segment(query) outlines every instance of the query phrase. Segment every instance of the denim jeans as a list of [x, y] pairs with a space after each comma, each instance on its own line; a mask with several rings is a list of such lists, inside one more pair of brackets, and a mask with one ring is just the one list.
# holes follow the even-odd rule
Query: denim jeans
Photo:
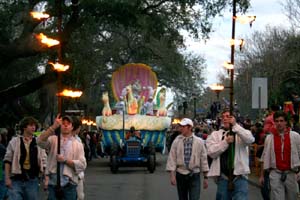
[[12, 179], [12, 188], [8, 189], [8, 194], [9, 200], [38, 200], [39, 194], [39, 185], [38, 178], [33, 178], [35, 179], [29, 179], [28, 181], [16, 180]]
[[199, 200], [200, 198], [200, 185], [201, 187], [200, 180], [200, 173], [195, 173], [191, 175], [183, 175], [177, 172], [176, 175], [177, 188], [179, 200]]
[[2, 180], [0, 182], [0, 200], [4, 200], [7, 194], [7, 187], [5, 186], [5, 182], [6, 181]]
[[234, 189], [233, 191], [229, 191], [228, 188], [228, 180], [222, 177], [219, 178], [217, 182], [217, 189], [216, 200], [248, 200], [248, 181], [245, 177], [241, 176], [237, 177], [236, 177], [233, 182], [234, 184]]
[[[77, 193], [76, 189], [77, 185], [69, 184], [65, 185], [67, 186], [61, 187], [63, 195], [63, 200], [77, 200]], [[56, 200], [56, 186], [52, 185], [49, 185], [48, 188], [49, 193], [48, 200]]]

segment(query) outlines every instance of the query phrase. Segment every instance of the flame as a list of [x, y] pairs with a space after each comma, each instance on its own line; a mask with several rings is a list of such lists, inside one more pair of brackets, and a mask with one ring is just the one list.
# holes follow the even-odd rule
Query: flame
[[230, 44], [231, 46], [235, 45], [244, 46], [245, 44], [245, 43], [244, 39], [234, 39], [236, 40], [232, 39], [230, 40]]
[[75, 91], [64, 89], [66, 90], [64, 90], [56, 95], [59, 96], [63, 96], [67, 97], [76, 98], [80, 97], [82, 95], [82, 91]]
[[172, 124], [176, 124], [180, 123], [181, 120], [179, 119], [174, 118]]
[[87, 124], [85, 125], [92, 126], [90, 125], [95, 126], [96, 126], [96, 122], [95, 122], [91, 120], [90, 120], [85, 119], [81, 120], [82, 124]]
[[54, 70], [58, 71], [59, 72], [63, 72], [68, 70], [69, 69], [69, 65], [64, 65], [57, 62], [55, 63], [49, 62], [49, 64], [51, 64], [53, 66]]
[[34, 18], [39, 20], [44, 19], [46, 19], [50, 17], [50, 15], [42, 12], [30, 12], [30, 15]]
[[235, 16], [234, 19], [235, 19], [241, 23], [244, 24], [250, 23], [251, 24], [255, 21], [256, 17], [257, 16]]
[[223, 66], [227, 69], [234, 69], [234, 65], [229, 62], [226, 62], [226, 60], [223, 64]]
[[224, 86], [220, 84], [219, 84], [215, 83], [217, 84], [213, 84], [209, 87], [213, 90], [216, 91], [222, 91], [224, 88]]
[[49, 47], [51, 47], [59, 44], [61, 43], [57, 40], [49, 38], [42, 33], [41, 33], [35, 37], [37, 37], [37, 39], [39, 39], [41, 43], [45, 44]]

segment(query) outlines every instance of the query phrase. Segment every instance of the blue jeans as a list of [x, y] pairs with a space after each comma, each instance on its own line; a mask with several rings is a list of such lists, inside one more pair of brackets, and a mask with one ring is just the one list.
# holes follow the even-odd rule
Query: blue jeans
[[5, 186], [5, 182], [6, 181], [2, 180], [0, 182], [0, 200], [4, 200], [7, 194], [7, 187]]
[[[77, 193], [76, 189], [77, 185], [69, 184], [65, 185], [67, 186], [61, 187], [62, 191], [63, 200], [77, 200]], [[48, 200], [55, 200], [57, 199], [56, 194], [56, 186], [52, 185], [49, 185], [48, 188], [49, 193]]]
[[201, 187], [200, 180], [200, 173], [195, 173], [191, 175], [183, 175], [177, 172], [176, 175], [177, 188], [179, 200], [199, 200], [200, 198], [200, 185]]
[[217, 189], [216, 200], [248, 200], [248, 181], [245, 177], [239, 176], [240, 177], [236, 177], [233, 182], [234, 184], [234, 189], [233, 191], [229, 191], [228, 188], [228, 180], [227, 180], [222, 177], [219, 178], [217, 182]]
[[9, 200], [38, 200], [39, 198], [39, 185], [38, 178], [33, 178], [35, 179], [29, 179], [28, 181], [16, 180], [12, 179], [12, 188], [8, 189], [8, 194]]

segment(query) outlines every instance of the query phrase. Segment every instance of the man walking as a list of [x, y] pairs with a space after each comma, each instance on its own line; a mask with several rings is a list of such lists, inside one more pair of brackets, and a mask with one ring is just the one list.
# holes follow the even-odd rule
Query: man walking
[[26, 117], [19, 122], [21, 134], [16, 137], [12, 138], [7, 147], [6, 153], [4, 158], [5, 168], [5, 183], [8, 188], [8, 195], [10, 200], [39, 200], [39, 181], [38, 179], [41, 171], [43, 171], [46, 166], [46, 155], [45, 151], [37, 147], [36, 139], [33, 134], [36, 131], [38, 122], [35, 118], [31, 117]]
[[170, 172], [170, 181], [172, 185], [177, 185], [179, 200], [199, 200], [200, 196], [200, 172], [202, 172], [204, 177], [203, 182], [203, 186], [205, 190], [208, 186], [207, 174], [209, 167], [208, 169], [207, 155], [205, 146], [203, 140], [194, 135], [192, 131], [193, 125], [193, 121], [187, 118], [183, 118], [179, 124], [180, 126], [179, 130], [182, 135], [178, 135], [172, 144], [167, 163], [166, 170]]
[[[233, 199], [244, 200], [248, 199], [248, 187], [247, 174], [250, 174], [249, 162], [248, 145], [254, 142], [255, 139], [250, 131], [245, 129], [236, 123], [235, 117], [230, 115], [229, 109], [225, 109], [221, 114], [222, 128], [217, 131], [212, 132], [210, 136], [207, 138], [206, 143], [208, 154], [213, 160], [208, 173], [208, 177], [214, 177], [217, 184], [217, 189], [216, 200], [228, 200]], [[229, 134], [230, 126], [232, 126], [232, 131], [236, 134]], [[233, 165], [233, 169], [230, 165], [231, 162]], [[230, 144], [234, 145], [229, 148]], [[232, 160], [228, 159], [231, 158]]]
[[[60, 115], [58, 115], [53, 125], [49, 127], [46, 131], [41, 134], [37, 141], [38, 145], [45, 149], [49, 152], [48, 157], [47, 171], [49, 178], [49, 183], [48, 187], [49, 193], [49, 200], [53, 200], [61, 198], [67, 200], [77, 200], [77, 194], [76, 189], [79, 179], [79, 174], [85, 170], [86, 166], [86, 160], [84, 155], [84, 151], [82, 143], [75, 138], [73, 134], [73, 119], [69, 116], [65, 116], [61, 118]], [[55, 129], [60, 128], [61, 133], [60, 148], [60, 154], [57, 154], [58, 142], [58, 138], [55, 134]], [[61, 187], [57, 187], [57, 162], [59, 162], [60, 170], [60, 186]], [[60, 188], [59, 192], [55, 189]]]
[[288, 121], [287, 120], [288, 117], [287, 114], [281, 111], [275, 112], [273, 117], [274, 119], [275, 127], [267, 137], [265, 141], [265, 145], [264, 150], [262, 157], [263, 161], [263, 168], [270, 171], [269, 177], [270, 181], [271, 193], [271, 199], [276, 200], [278, 199], [293, 200], [297, 199], [297, 193], [298, 189], [296, 172], [298, 174], [300, 165], [300, 135], [296, 132], [292, 131], [287, 125]]

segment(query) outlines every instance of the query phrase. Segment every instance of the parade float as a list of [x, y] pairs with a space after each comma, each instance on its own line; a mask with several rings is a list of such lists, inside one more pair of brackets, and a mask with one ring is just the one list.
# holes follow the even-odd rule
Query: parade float
[[[103, 93], [102, 98], [104, 106], [102, 110], [102, 115], [96, 117], [96, 126], [102, 130], [102, 142], [103, 148], [110, 156], [110, 162], [111, 170], [114, 174], [122, 164], [139, 162], [146, 165], [151, 174], [154, 172], [156, 163], [155, 158], [155, 152], [163, 152], [165, 148], [165, 134], [171, 123], [171, 119], [167, 115], [167, 110], [165, 105], [166, 93], [165, 87], [158, 90], [157, 85], [157, 77], [150, 67], [144, 64], [136, 63], [132, 63], [119, 67], [112, 75], [112, 90], [114, 98], [117, 103], [111, 107], [109, 100], [108, 93]], [[140, 134], [139, 138], [134, 137], [126, 138], [126, 135], [132, 127]]]

